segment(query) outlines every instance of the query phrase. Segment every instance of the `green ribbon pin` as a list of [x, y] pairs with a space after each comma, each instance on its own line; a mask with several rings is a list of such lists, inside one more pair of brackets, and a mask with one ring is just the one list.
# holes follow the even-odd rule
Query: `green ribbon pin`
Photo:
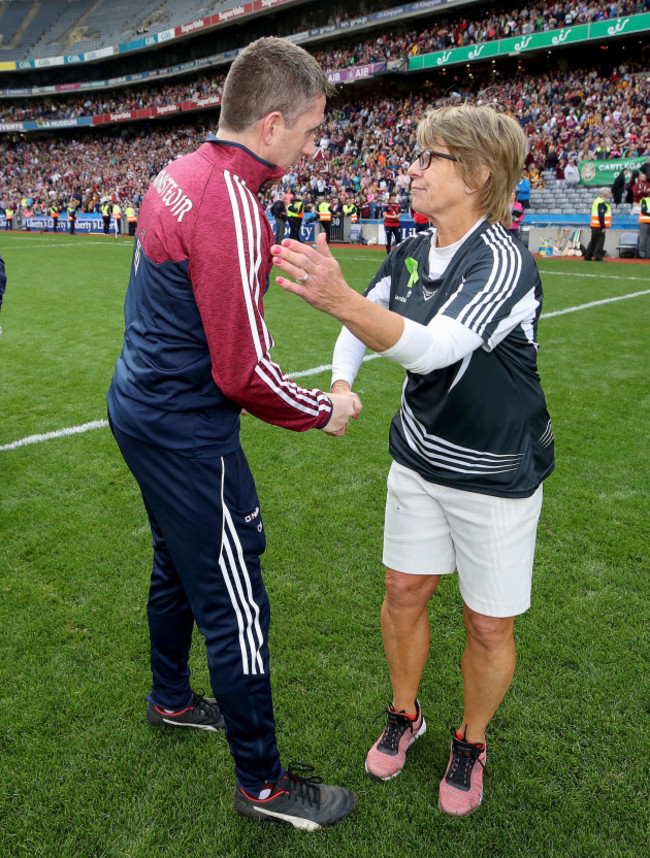
[[417, 283], [418, 279], [418, 261], [410, 257], [405, 259], [405, 265], [410, 275], [411, 275], [409, 280], [407, 283], [406, 288], [410, 289]]

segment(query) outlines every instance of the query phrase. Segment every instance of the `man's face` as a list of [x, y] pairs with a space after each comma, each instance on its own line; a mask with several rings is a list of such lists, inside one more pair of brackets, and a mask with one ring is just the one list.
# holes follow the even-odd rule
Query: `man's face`
[[267, 157], [285, 171], [292, 165], [299, 162], [303, 156], [312, 156], [316, 150], [315, 137], [324, 118], [325, 96], [319, 96], [306, 111], [300, 114], [292, 126], [288, 127], [281, 116], [279, 122], [270, 151]]

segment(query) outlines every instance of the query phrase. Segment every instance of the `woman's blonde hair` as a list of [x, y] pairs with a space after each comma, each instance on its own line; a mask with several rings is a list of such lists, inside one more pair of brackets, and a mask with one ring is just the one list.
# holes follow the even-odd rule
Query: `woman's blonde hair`
[[[486, 214], [489, 222], [510, 222], [510, 196], [521, 175], [528, 147], [526, 135], [516, 119], [487, 105], [468, 105], [448, 106], [430, 111], [419, 124], [417, 131], [417, 143], [420, 150], [435, 149], [442, 141], [459, 160], [455, 165], [466, 185], [477, 191], [477, 205], [481, 214]], [[486, 168], [488, 172], [488, 179], [484, 180]]]

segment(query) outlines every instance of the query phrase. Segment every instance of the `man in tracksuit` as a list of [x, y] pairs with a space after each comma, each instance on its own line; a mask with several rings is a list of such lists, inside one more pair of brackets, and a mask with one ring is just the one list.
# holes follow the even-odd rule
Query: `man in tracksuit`
[[[269, 673], [268, 636], [270, 609], [259, 566], [266, 539], [256, 488], [239, 440], [241, 410], [272, 424], [299, 431], [320, 427], [329, 434], [342, 434], [349, 419], [362, 408], [358, 398], [302, 388], [288, 378], [269, 356], [273, 341], [264, 321], [263, 296], [268, 286], [273, 233], [256, 196], [263, 183], [280, 178], [291, 164], [315, 151], [314, 136], [323, 119], [325, 99], [331, 88], [318, 64], [304, 50], [283, 39], [265, 38], [251, 44], [233, 63], [224, 90], [218, 131], [193, 153], [168, 163], [150, 187], [141, 206], [125, 308], [126, 334], [108, 395], [109, 422], [121, 451], [140, 487], [153, 535], [154, 561], [148, 605], [153, 687], [147, 698], [147, 716], [150, 723], [216, 730], [224, 725], [237, 776], [235, 810], [242, 816], [283, 822], [310, 830], [335, 823], [353, 810], [357, 798], [347, 789], [319, 784], [306, 767], [284, 769], [277, 752]], [[188, 662], [194, 621], [205, 638], [214, 699], [199, 696], [191, 689]]]

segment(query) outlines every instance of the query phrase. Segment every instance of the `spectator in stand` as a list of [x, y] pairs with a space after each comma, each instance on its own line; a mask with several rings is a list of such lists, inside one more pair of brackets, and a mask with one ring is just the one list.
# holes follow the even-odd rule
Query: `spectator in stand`
[[545, 182], [537, 166], [532, 165], [530, 170], [529, 175], [531, 190], [535, 190], [542, 189], [546, 187]]
[[580, 176], [574, 157], [571, 157], [564, 168], [564, 178], [565, 184], [568, 189], [573, 189], [579, 186]]
[[557, 147], [554, 142], [550, 142], [547, 148], [544, 166], [544, 169], [549, 170], [555, 170], [558, 164], [559, 160]]
[[633, 203], [633, 210], [636, 214], [640, 211], [640, 201], [650, 193], [650, 186], [643, 172], [637, 171], [639, 173], [632, 187]]
[[531, 183], [530, 178], [530, 174], [528, 170], [524, 169], [522, 172], [522, 176], [516, 186], [517, 194], [517, 199], [524, 209], [529, 208], [530, 206]]
[[514, 189], [511, 195], [509, 204], [510, 216], [510, 224], [504, 221], [503, 225], [510, 230], [511, 235], [515, 238], [519, 238], [521, 222], [524, 220], [525, 215], [523, 207], [517, 198], [517, 191]]
[[621, 170], [616, 176], [611, 187], [613, 204], [620, 205], [622, 202], [624, 193], [625, 193], [627, 180], [630, 175], [628, 170]]
[[626, 186], [626, 191], [625, 202], [630, 205], [633, 205], [634, 201], [634, 187], [636, 184], [640, 174], [639, 170], [636, 169], [631, 172], [628, 180]]

